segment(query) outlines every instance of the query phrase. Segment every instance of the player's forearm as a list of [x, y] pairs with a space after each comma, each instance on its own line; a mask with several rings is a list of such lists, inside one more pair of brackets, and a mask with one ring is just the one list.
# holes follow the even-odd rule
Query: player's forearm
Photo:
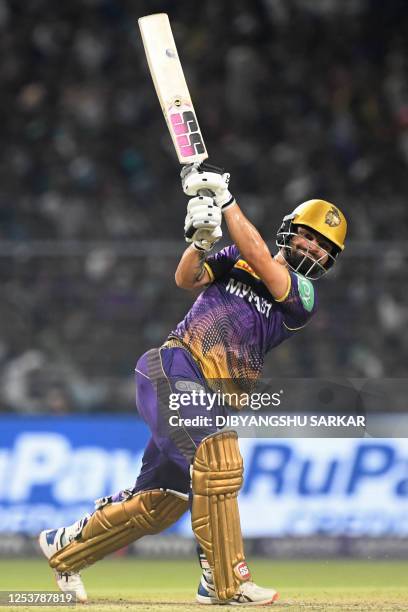
[[251, 266], [256, 271], [259, 266], [273, 259], [266, 244], [259, 232], [251, 222], [246, 217], [237, 204], [225, 211], [224, 216], [231, 238], [238, 248], [242, 256]]
[[270, 291], [275, 298], [281, 298], [288, 286], [288, 274], [285, 268], [273, 259], [268, 247], [257, 229], [246, 217], [237, 204], [225, 210], [224, 216], [231, 238], [238, 248], [241, 255], [267, 286]]
[[204, 277], [207, 273], [204, 265], [206, 258], [206, 253], [203, 251], [199, 251], [191, 245], [184, 252], [179, 262], [175, 275], [175, 281], [178, 287], [186, 289], [193, 289], [201, 286]]

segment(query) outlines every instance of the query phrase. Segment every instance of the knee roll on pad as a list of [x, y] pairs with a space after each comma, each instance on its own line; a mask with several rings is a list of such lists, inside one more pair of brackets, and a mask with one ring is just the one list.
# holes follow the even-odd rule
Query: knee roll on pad
[[77, 572], [99, 560], [109, 554], [129, 544], [146, 535], [158, 533], [170, 526], [188, 509], [189, 503], [184, 499], [171, 492], [164, 490], [152, 490], [138, 493], [122, 502], [109, 503], [96, 511], [90, 518], [83, 529], [79, 537], [53, 555], [49, 560], [50, 566], [60, 572]]
[[245, 560], [237, 497], [243, 481], [243, 463], [238, 444], [237, 432], [217, 432], [204, 439], [197, 449], [193, 463], [192, 478], [193, 501], [192, 506], [192, 525], [194, 533], [204, 552], [213, 574], [217, 597], [221, 600], [228, 600], [234, 596], [242, 582], [251, 579]]

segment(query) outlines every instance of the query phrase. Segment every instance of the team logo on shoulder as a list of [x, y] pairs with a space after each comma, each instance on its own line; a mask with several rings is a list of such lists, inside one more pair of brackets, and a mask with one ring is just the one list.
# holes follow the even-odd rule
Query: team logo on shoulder
[[314, 288], [311, 282], [307, 279], [303, 277], [298, 275], [298, 290], [302, 303], [304, 307], [308, 312], [312, 311], [314, 304]]
[[325, 219], [325, 223], [331, 227], [336, 227], [340, 225], [341, 221], [341, 219], [340, 214], [338, 210], [335, 206], [331, 206], [333, 207], [326, 213]]

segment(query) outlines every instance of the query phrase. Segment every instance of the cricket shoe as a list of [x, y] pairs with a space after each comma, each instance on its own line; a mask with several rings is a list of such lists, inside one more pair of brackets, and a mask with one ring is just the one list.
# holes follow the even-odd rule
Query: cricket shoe
[[213, 582], [204, 575], [203, 575], [200, 582], [196, 596], [196, 600], [199, 604], [210, 605], [233, 605], [237, 606], [264, 605], [272, 604], [279, 598], [279, 593], [273, 589], [268, 589], [260, 587], [250, 581], [242, 583], [234, 597], [229, 600], [224, 601], [217, 598]]
[[[87, 603], [87, 594], [83, 583], [79, 573], [69, 572], [59, 572], [55, 569], [53, 570], [58, 587], [63, 592], [74, 592], [76, 597], [76, 601], [80, 603]], [[40, 533], [38, 541], [41, 549], [47, 560], [64, 547], [63, 543], [66, 536], [65, 532], [65, 528], [61, 528], [52, 530], [45, 530]]]

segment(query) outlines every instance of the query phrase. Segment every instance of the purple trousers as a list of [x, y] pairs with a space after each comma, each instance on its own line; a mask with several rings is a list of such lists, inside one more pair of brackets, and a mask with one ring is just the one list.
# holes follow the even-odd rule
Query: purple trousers
[[[186, 397], [186, 391], [202, 389], [208, 391], [205, 380], [200, 369], [188, 351], [178, 347], [172, 348], [162, 347], [158, 349], [151, 349], [140, 358], [136, 366], [136, 403], [139, 414], [149, 426], [151, 436], [144, 453], [141, 471], [135, 486], [134, 492], [159, 488], [173, 489], [188, 494], [190, 490], [190, 468], [197, 446], [204, 437], [216, 431], [214, 415], [224, 413], [223, 408], [208, 411], [204, 402], [193, 401], [170, 410], [170, 400], [181, 393]], [[192, 427], [178, 424], [178, 418], [189, 418], [204, 417], [197, 421], [204, 424]], [[177, 425], [170, 425], [169, 417], [174, 417], [173, 422], [177, 420]]]

